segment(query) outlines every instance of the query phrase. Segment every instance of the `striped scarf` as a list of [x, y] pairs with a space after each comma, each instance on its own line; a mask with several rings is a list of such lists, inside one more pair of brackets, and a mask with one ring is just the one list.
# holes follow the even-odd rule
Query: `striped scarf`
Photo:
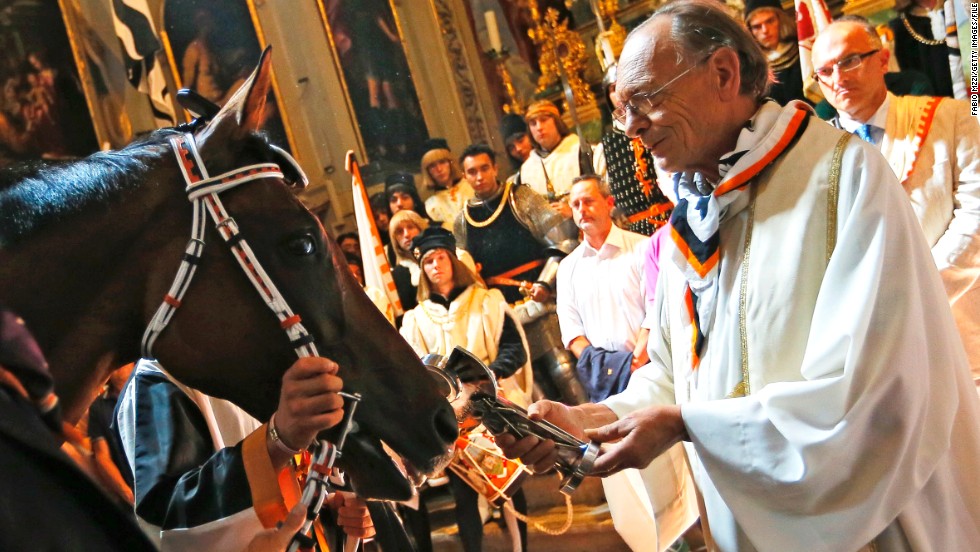
[[685, 318], [691, 337], [691, 352], [692, 370], [698, 368], [713, 319], [718, 296], [719, 228], [722, 222], [731, 218], [746, 208], [750, 203], [749, 184], [753, 178], [780, 156], [804, 130], [811, 111], [809, 107], [801, 102], [791, 102], [785, 109], [772, 102], [766, 102], [739, 135], [733, 153], [725, 156], [719, 163], [720, 182], [714, 187], [698, 173], [679, 173], [675, 175], [675, 189], [678, 200], [670, 221], [670, 235], [675, 246], [671, 248], [673, 260], [685, 275], [686, 283], [683, 300]]

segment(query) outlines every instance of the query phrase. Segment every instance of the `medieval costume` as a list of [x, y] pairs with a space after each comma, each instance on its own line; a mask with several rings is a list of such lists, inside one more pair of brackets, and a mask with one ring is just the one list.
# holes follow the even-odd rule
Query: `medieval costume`
[[[451, 231], [455, 220], [461, 211], [467, 200], [473, 197], [474, 193], [469, 183], [464, 177], [449, 149], [446, 140], [439, 138], [434, 138], [427, 141], [425, 145], [425, 151], [420, 162], [423, 181], [432, 194], [425, 201], [425, 211], [431, 219], [438, 222], [445, 228]], [[440, 186], [431, 175], [430, 170], [436, 163], [449, 163], [451, 186]]]
[[899, 10], [898, 17], [888, 22], [888, 26], [894, 36], [894, 53], [899, 67], [902, 71], [913, 70], [923, 73], [928, 77], [934, 94], [942, 96], [954, 97], [954, 79], [962, 80], [962, 67], [958, 67], [959, 76], [954, 78], [950, 60], [952, 55], [959, 60], [959, 52], [951, 49], [946, 40], [946, 18], [943, 9], [928, 10], [919, 6], [912, 1], [905, 9]]
[[[980, 390], [980, 126], [970, 114], [966, 101], [938, 97], [898, 96], [888, 93], [877, 113], [869, 122], [876, 127], [870, 134], [880, 137], [877, 142], [909, 198], [943, 280], [954, 316], [965, 346], [975, 380]], [[846, 130], [855, 131], [860, 124], [842, 114], [833, 122]]]
[[[462, 347], [486, 364], [497, 378], [502, 392], [510, 400], [525, 407], [530, 403], [533, 380], [527, 344], [520, 323], [498, 290], [484, 288], [473, 273], [461, 273], [468, 270], [458, 259], [452, 258], [454, 287], [447, 297], [435, 292], [427, 280], [419, 305], [405, 314], [400, 332], [420, 357], [432, 353], [448, 357], [455, 346]], [[455, 472], [449, 472], [450, 484], [456, 500], [457, 521], [464, 549], [468, 552], [481, 550], [482, 524], [477, 506], [477, 495]], [[430, 228], [414, 240], [413, 247], [421, 264], [427, 253], [444, 248], [451, 256], [455, 248], [455, 240], [450, 233], [441, 228]], [[526, 504], [522, 490], [514, 495], [515, 508], [526, 515]], [[520, 525], [521, 548], [526, 551], [526, 523]], [[464, 287], [463, 282], [472, 282]]]
[[[288, 511], [280, 486], [280, 475], [285, 483], [291, 474], [278, 474], [273, 467], [266, 448], [266, 426], [229, 402], [209, 396], [180, 384], [153, 361], [142, 360], [138, 364], [120, 399], [117, 417], [119, 429], [135, 480], [136, 513], [149, 534], [157, 534], [161, 550], [209, 549], [214, 550], [243, 550], [257, 533], [283, 519]], [[299, 490], [294, 478], [295, 494], [292, 498], [294, 504]]]
[[[649, 335], [650, 364], [635, 372], [626, 391], [603, 402], [619, 416], [654, 404], [681, 404], [695, 478], [702, 493], [713, 538], [720, 550], [857, 550], [871, 544], [879, 550], [953, 550], [980, 539], [980, 491], [971, 478], [980, 451], [980, 406], [956, 332], [941, 282], [909, 205], [884, 159], [871, 146], [813, 119], [799, 102], [781, 109], [767, 102], [741, 132], [732, 155], [723, 157], [720, 183], [709, 183], [699, 173], [678, 175], [679, 201], [671, 222], [674, 233], [661, 267], [656, 298], [662, 331]], [[699, 271], [693, 262], [710, 260], [707, 271]]]
[[[804, 93], [803, 87], [804, 83], [795, 23], [792, 16], [784, 10], [779, 0], [746, 0], [744, 12], [744, 21], [755, 37], [767, 59], [776, 81], [771, 85], [768, 96], [781, 105], [785, 105], [793, 100], [801, 100], [809, 102]], [[778, 23], [778, 43], [763, 44], [753, 29], [758, 17], [765, 18], [768, 12]]]
[[628, 231], [648, 236], [668, 222], [673, 206], [670, 200], [659, 187], [653, 157], [639, 139], [631, 139], [616, 129], [603, 135], [595, 156], [595, 173], [605, 179], [615, 200], [615, 205], [620, 214], [624, 216]]
[[559, 142], [546, 148], [534, 139], [534, 132], [530, 132], [533, 148], [528, 157], [521, 166], [514, 182], [528, 185], [531, 189], [552, 202], [560, 200], [567, 196], [575, 177], [592, 172], [592, 157], [591, 146], [580, 143], [579, 136], [572, 134], [568, 127], [562, 119], [556, 104], [546, 100], [539, 100], [529, 105], [524, 116], [525, 121], [529, 122], [541, 118], [550, 118], [554, 123], [553, 131], [549, 131], [549, 135]]
[[546, 200], [526, 186], [508, 183], [501, 187], [497, 195], [484, 201], [475, 197], [469, 201], [453, 228], [459, 246], [471, 254], [474, 261], [482, 267], [481, 273], [489, 286], [499, 288], [510, 304], [521, 300], [522, 296], [515, 282], [524, 281], [543, 283], [553, 289], [558, 262], [578, 244], [578, 229], [570, 219], [566, 219], [550, 208]]
[[567, 195], [571, 187], [572, 180], [584, 172], [580, 165], [580, 140], [576, 134], [568, 134], [562, 138], [561, 142], [552, 150], [548, 152], [535, 148], [521, 166], [519, 173], [519, 182], [527, 185], [534, 191], [552, 201], [559, 199]]

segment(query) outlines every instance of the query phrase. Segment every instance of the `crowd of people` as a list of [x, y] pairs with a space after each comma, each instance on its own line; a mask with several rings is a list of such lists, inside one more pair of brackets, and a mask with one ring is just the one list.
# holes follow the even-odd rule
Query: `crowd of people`
[[[602, 84], [613, 124], [594, 149], [571, 132], [558, 107], [547, 99], [533, 102], [522, 116], [504, 116], [502, 135], [513, 169], [508, 176], [488, 144], [469, 144], [455, 155], [445, 139], [425, 142], [419, 173], [394, 172], [370, 203], [391, 270], [398, 302], [378, 289], [366, 293], [420, 356], [463, 347], [488, 366], [506, 398], [578, 437], [605, 443], [592, 473], [601, 477], [617, 530], [634, 550], [664, 550], [676, 545], [711, 550], [963, 550], [980, 541], [980, 493], [973, 481], [980, 452], [980, 125], [941, 77], [929, 78], [939, 96], [906, 95], [888, 66], [892, 53], [872, 25], [860, 17], [843, 17], [821, 30], [812, 48], [813, 75], [825, 99], [823, 111], [805, 96], [792, 16], [777, 2], [748, 2], [741, 21], [711, 0], [683, 0], [665, 5], [633, 31]], [[129, 461], [104, 475], [163, 547], [242, 547], [255, 537], [277, 539], [266, 518], [286, 511], [260, 511], [251, 498], [321, 430], [339, 423], [339, 366], [327, 359], [304, 359], [285, 372], [279, 410], [264, 425], [233, 405], [185, 387], [152, 362], [141, 360], [120, 395], [118, 444], [103, 428], [93, 438], [102, 464], [124, 449]], [[464, 551], [482, 550], [484, 490], [457, 468], [447, 472]], [[463, 433], [495, 439], [500, 453], [539, 473], [553, 469], [558, 453], [552, 441], [466, 427]], [[338, 495], [333, 502], [345, 530], [356, 536], [372, 536], [370, 516], [360, 499]], [[517, 489], [503, 510], [515, 552], [527, 550], [526, 497]], [[417, 550], [432, 550], [423, 502], [400, 509]], [[365, 284], [358, 233], [336, 238], [356, 279]], [[920, 12], [911, 8], [892, 31], [923, 37]], [[910, 71], [942, 73], [950, 68], [922, 62]], [[314, 411], [331, 413], [311, 425]], [[650, 505], [639, 515], [637, 495]]]
[[[533, 412], [580, 434], [605, 441], [628, 437], [598, 463], [612, 512], [625, 517], [630, 495], [641, 491], [652, 498], [655, 515], [645, 521], [654, 531], [616, 527], [634, 549], [646, 549], [652, 534], [661, 550], [682, 536], [700, 515], [711, 520], [712, 541], [723, 550], [750, 549], [748, 543], [779, 542], [792, 550], [793, 527], [827, 511], [869, 512], [866, 498], [844, 509], [838, 497], [804, 507], [784, 498], [772, 501], [802, 513], [789, 516], [774, 506], [750, 509], [762, 523], [778, 514], [786, 528], [767, 529], [731, 515], [734, 508], [764, 496], [739, 479], [788, 477], [725, 458], [745, 429], [720, 437], [723, 413], [743, 407], [760, 442], [743, 448], [746, 459], [765, 456], [766, 445], [818, 468], [828, 459], [808, 454], [804, 442], [831, 457], [839, 439], [860, 452], [881, 430], [869, 412], [887, 410], [877, 383], [885, 357], [899, 361], [891, 344], [905, 334], [919, 336], [908, 354], [920, 360], [919, 375], [941, 376], [963, 402], [975, 402], [975, 394], [961, 394], [967, 365], [980, 383], [980, 276], [980, 126], [965, 102], [949, 96], [895, 95], [928, 92], [921, 70], [948, 72], [948, 67], [922, 67], [889, 73], [890, 41], [862, 17], [845, 16], [820, 32], [812, 50], [813, 73], [825, 99], [817, 103], [805, 94], [793, 15], [776, 2], [748, 2], [741, 22], [699, 2], [681, 2], [663, 10], [633, 33], [621, 63], [610, 68], [603, 83], [614, 126], [594, 148], [570, 131], [557, 106], [546, 99], [531, 103], [523, 116], [505, 115], [501, 134], [516, 171], [503, 178], [491, 147], [473, 143], [454, 158], [444, 140], [429, 141], [420, 165], [422, 188], [406, 172], [390, 176], [376, 205], [379, 226], [391, 217], [388, 249], [405, 318], [396, 322], [420, 354], [517, 340], [511, 324], [524, 326], [535, 383]], [[914, 528], [903, 528], [899, 514], [929, 494], [919, 489], [899, 494], [873, 475], [865, 485], [894, 495], [893, 515], [871, 533], [868, 524], [823, 542], [848, 543], [837, 550], [900, 537], [915, 544]], [[431, 287], [428, 252], [435, 235], [444, 236], [443, 274], [467, 273], [459, 286]], [[503, 436], [504, 450], [543, 470], [554, 460], [549, 443], [515, 443]], [[851, 392], [861, 411], [841, 407], [818, 414], [804, 404], [768, 405], [785, 394], [832, 401]], [[510, 314], [501, 330], [497, 308], [462, 299], [475, 288], [499, 291]], [[846, 323], [834, 307], [853, 290], [888, 288], [888, 299], [853, 302]], [[568, 390], [542, 348], [563, 350], [580, 390]], [[557, 322], [559, 343], [542, 343], [532, 327], [549, 311]], [[842, 484], [821, 472], [791, 481], [803, 489]], [[969, 507], [952, 533], [970, 534], [979, 519]], [[943, 431], [964, 431], [961, 420], [976, 404], [962, 404]], [[914, 317], [873, 331], [867, 320]], [[829, 436], [809, 433], [817, 418], [830, 425]], [[785, 418], [800, 427], [786, 435], [779, 422]], [[696, 507], [695, 481], [706, 502], [704, 511]], [[748, 272], [748, 244], [752, 243], [754, 274]], [[927, 394], [909, 391], [908, 401], [923, 401]], [[638, 467], [639, 478], [616, 472]], [[690, 543], [702, 543], [702, 535], [687, 533]], [[903, 309], [893, 311], [895, 297], [902, 297]], [[700, 29], [689, 37], [677, 28]], [[947, 292], [937, 305], [937, 289]]]

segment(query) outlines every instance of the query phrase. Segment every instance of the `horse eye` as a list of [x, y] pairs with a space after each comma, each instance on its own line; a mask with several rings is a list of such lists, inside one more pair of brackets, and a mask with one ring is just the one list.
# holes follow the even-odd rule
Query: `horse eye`
[[303, 234], [288, 238], [283, 244], [287, 252], [293, 255], [300, 256], [306, 256], [314, 254], [316, 251], [316, 243], [312, 235], [308, 234]]

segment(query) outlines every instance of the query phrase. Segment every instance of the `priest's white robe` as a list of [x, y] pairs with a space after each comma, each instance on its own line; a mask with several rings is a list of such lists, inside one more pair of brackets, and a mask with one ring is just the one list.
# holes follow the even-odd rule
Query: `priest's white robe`
[[844, 150], [836, 223], [836, 245], [827, 261], [827, 176], [840, 131], [812, 120], [797, 143], [758, 176], [744, 310], [749, 396], [726, 398], [742, 378], [742, 348], [740, 336], [740, 292], [749, 208], [720, 223], [719, 298], [698, 370], [692, 372], [689, 325], [684, 324], [683, 275], [673, 263], [662, 264], [655, 307], [660, 312], [661, 328], [650, 335], [651, 363], [635, 372], [626, 391], [603, 402], [621, 417], [652, 404], [681, 404], [695, 477], [704, 498], [713, 536], [721, 550], [844, 552], [859, 550], [884, 532], [899, 537], [896, 545], [878, 539], [878, 550], [950, 551], [971, 549], [980, 543], [980, 423], [980, 406], [939, 276], [906, 196], [884, 158], [872, 146], [853, 138]]

